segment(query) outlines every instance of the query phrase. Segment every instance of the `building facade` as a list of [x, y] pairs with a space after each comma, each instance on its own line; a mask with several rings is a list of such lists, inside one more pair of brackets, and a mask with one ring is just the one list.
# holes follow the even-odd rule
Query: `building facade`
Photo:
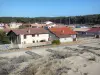
[[49, 31], [51, 32], [51, 36], [50, 34], [51, 38], [50, 36], [51, 40], [58, 40], [62, 43], [67, 42], [77, 41], [77, 36], [76, 35], [77, 33], [69, 28], [67, 27], [61, 27], [59, 28], [50, 28]]
[[28, 44], [42, 42], [47, 42], [49, 40], [49, 36], [48, 31], [42, 28], [28, 28], [30, 29], [26, 28], [28, 29], [21, 29], [11, 30], [8, 34], [8, 35], [10, 39], [12, 44]]
[[21, 41], [20, 39], [21, 44], [26, 44], [33, 43], [44, 42], [48, 41], [49, 37], [49, 34], [34, 34], [30, 35], [20, 35], [20, 37]]
[[22, 23], [19, 23], [13, 22], [9, 24], [9, 27], [12, 28], [19, 28], [20, 25], [21, 27]]

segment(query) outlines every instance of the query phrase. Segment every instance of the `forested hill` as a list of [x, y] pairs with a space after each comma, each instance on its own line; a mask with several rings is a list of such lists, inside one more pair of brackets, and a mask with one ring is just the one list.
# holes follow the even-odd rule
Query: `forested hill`
[[63, 17], [37, 17], [33, 18], [25, 17], [0, 17], [0, 23], [5, 23], [16, 22], [29, 23], [33, 23], [37, 22], [41, 23], [47, 21], [51, 21], [56, 23], [69, 24], [91, 24], [89, 25], [96, 24], [100, 24], [100, 14], [94, 14], [96, 15], [91, 15], [77, 16]]

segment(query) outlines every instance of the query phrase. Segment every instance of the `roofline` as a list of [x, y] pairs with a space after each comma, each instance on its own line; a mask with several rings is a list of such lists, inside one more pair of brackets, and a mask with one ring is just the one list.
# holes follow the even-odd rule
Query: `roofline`
[[11, 32], [12, 32], [16, 35], [18, 35], [14, 32], [12, 31], [14, 30], [10, 30], [7, 34], [7, 35]]

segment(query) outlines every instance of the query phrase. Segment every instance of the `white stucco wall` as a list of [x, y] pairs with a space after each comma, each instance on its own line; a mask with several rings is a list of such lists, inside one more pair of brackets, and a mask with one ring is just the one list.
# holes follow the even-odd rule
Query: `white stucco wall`
[[68, 37], [66, 38], [61, 38], [59, 39], [61, 43], [68, 42], [72, 42], [73, 40], [73, 38], [72, 37]]
[[4, 29], [4, 27], [0, 27], [0, 29]]
[[27, 43], [26, 44], [30, 43], [34, 43], [32, 42], [35, 41], [35, 43], [40, 42], [42, 40], [48, 41], [49, 35], [50, 34], [41, 34], [37, 35], [36, 33], [36, 35], [32, 37], [32, 35], [26, 35], [26, 39], [24, 39], [24, 35], [20, 35], [21, 39], [21, 44]]
[[19, 26], [23, 25], [20, 23], [10, 23], [9, 26], [10, 24], [10, 28], [19, 28]]
[[76, 38], [76, 35], [71, 35], [72, 38]]

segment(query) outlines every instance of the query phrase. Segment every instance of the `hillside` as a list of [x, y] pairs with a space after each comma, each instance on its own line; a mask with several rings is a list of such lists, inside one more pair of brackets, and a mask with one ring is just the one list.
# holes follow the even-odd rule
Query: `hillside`
[[72, 16], [66, 17], [67, 16], [56, 17], [37, 17], [33, 18], [25, 17], [0, 17], [0, 22], [3, 23], [1, 22], [5, 23], [16, 22], [29, 23], [33, 23], [37, 22], [42, 23], [49, 20], [50, 21], [54, 22], [55, 23], [68, 24], [84, 24], [91, 25], [96, 24], [100, 24], [100, 14], [92, 14], [94, 15], [90, 15], [76, 16]]

